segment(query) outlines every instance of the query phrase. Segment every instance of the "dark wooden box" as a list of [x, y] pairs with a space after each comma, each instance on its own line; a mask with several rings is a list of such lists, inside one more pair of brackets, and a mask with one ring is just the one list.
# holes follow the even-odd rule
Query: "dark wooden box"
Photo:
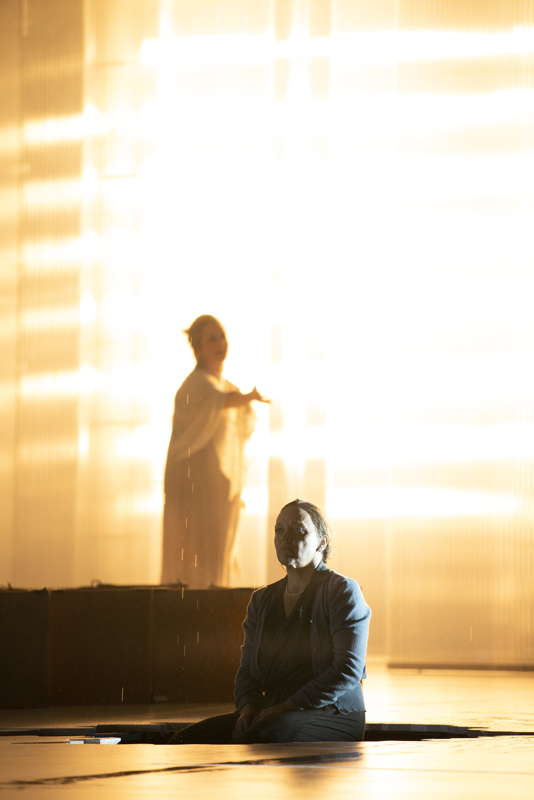
[[36, 707], [48, 705], [48, 650], [49, 594], [45, 589], [38, 591], [12, 590], [0, 591], [0, 640], [2, 651], [0, 659], [0, 706], [6, 708]]

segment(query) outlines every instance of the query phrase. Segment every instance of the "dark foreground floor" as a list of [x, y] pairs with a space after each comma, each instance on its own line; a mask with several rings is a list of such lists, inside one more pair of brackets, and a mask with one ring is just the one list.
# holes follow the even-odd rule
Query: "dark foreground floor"
[[2, 712], [1, 729], [20, 729], [51, 727], [78, 728], [76, 735], [41, 737], [11, 735], [0, 737], [0, 797], [38, 798], [90, 798], [138, 798], [158, 800], [194, 797], [222, 800], [239, 797], [313, 800], [317, 798], [435, 798], [483, 800], [534, 797], [534, 736], [524, 734], [534, 730], [534, 674], [509, 672], [423, 671], [387, 670], [372, 664], [366, 690], [370, 728], [379, 738], [389, 735], [384, 725], [397, 724], [400, 731], [410, 731], [409, 725], [455, 725], [518, 734], [504, 736], [397, 741], [385, 738], [361, 743], [227, 746], [160, 746], [133, 744], [128, 746], [68, 744], [69, 740], [89, 738], [83, 731], [105, 723], [157, 723], [173, 720], [192, 720], [224, 710], [223, 706], [181, 707], [166, 705], [143, 707], [56, 709]]

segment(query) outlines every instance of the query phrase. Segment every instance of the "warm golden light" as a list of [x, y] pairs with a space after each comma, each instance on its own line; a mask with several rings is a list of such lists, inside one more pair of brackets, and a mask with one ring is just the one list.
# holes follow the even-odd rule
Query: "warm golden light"
[[331, 515], [348, 519], [400, 519], [404, 518], [445, 519], [452, 517], [468, 518], [473, 517], [510, 516], [524, 511], [522, 502], [512, 494], [444, 489], [434, 489], [423, 487], [404, 488], [340, 489], [331, 489], [327, 496], [327, 506], [330, 510]]
[[180, 66], [233, 65], [253, 66], [272, 63], [274, 59], [295, 59], [324, 58], [366, 66], [377, 66], [407, 62], [426, 62], [534, 55], [534, 27], [518, 26], [505, 31], [450, 31], [430, 30], [408, 31], [394, 30], [333, 33], [329, 36], [310, 36], [297, 32], [287, 39], [280, 40], [275, 37], [274, 32], [257, 34], [218, 34], [179, 36], [168, 35], [159, 38], [145, 39], [140, 49], [140, 61], [143, 65], [167, 69]]
[[[271, 409], [258, 408], [258, 428], [248, 447], [249, 469], [232, 583], [260, 584], [276, 573], [269, 551], [271, 518], [281, 500], [304, 495], [324, 506], [338, 534], [332, 565], [369, 569], [370, 601], [380, 604], [385, 588], [369, 564], [362, 564], [361, 549], [386, 562], [417, 525], [420, 546], [458, 528], [468, 544], [479, 536], [527, 536], [532, 508], [529, 475], [534, 457], [532, 271], [534, 32], [531, 19], [511, 18], [499, 28], [410, 28], [396, 12], [375, 25], [345, 23], [341, 5], [327, 24], [313, 27], [311, 3], [301, 3], [282, 32], [269, 3], [227, 23], [161, 2], [148, 25], [138, 2], [131, 5], [132, 28], [88, 0], [81, 98], [55, 113], [29, 108], [20, 125], [20, 186], [13, 189], [22, 209], [12, 317], [4, 324], [17, 346], [16, 364], [5, 381], [15, 397], [13, 415], [28, 440], [12, 445], [22, 463], [45, 463], [51, 434], [55, 461], [70, 464], [72, 511], [64, 530], [75, 530], [72, 560], [61, 579], [67, 585], [97, 580], [141, 583], [158, 580], [161, 536], [162, 478], [174, 393], [193, 364], [182, 330], [200, 313], [214, 313], [226, 324], [230, 345], [225, 374], [246, 391], [256, 384], [272, 401]], [[58, 170], [23, 166], [34, 151]], [[24, 583], [43, 584], [38, 562], [24, 574]], [[45, 431], [31, 426], [42, 408], [50, 414]], [[14, 146], [7, 132], [0, 133], [1, 150]], [[14, 214], [6, 199], [0, 213]]]

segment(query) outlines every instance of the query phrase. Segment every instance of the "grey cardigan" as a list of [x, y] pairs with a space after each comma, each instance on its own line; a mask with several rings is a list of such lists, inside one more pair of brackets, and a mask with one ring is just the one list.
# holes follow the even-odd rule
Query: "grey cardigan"
[[[369, 624], [371, 613], [357, 582], [329, 569], [321, 562], [317, 567], [312, 580], [317, 583], [312, 605], [310, 637], [313, 678], [287, 699], [298, 709], [314, 709], [333, 704], [340, 712], [365, 711], [360, 681], [365, 675], [365, 663]], [[270, 599], [276, 590], [287, 578], [255, 591], [250, 599], [244, 624], [244, 640], [241, 650], [241, 660], [235, 681], [235, 699], [237, 710], [248, 704], [261, 704], [264, 678], [259, 666], [258, 656], [261, 645], [263, 629]]]

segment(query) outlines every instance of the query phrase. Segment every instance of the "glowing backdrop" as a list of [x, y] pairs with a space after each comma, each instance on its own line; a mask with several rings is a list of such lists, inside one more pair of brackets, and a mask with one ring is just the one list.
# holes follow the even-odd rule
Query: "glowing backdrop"
[[[375, 613], [373, 648], [402, 663], [409, 653], [443, 662], [452, 645], [471, 662], [532, 662], [532, 501], [534, 441], [532, 356], [534, 351], [532, 226], [534, 171], [534, 20], [528, 4], [416, 2], [333, 0], [106, 0], [49, 3], [46, 21], [36, 2], [9, 1], [2, 10], [6, 91], [1, 130], [2, 159], [19, 164], [17, 174], [6, 172], [2, 195], [2, 245], [5, 255], [2, 392], [5, 446], [2, 470], [4, 536], [0, 580], [28, 586], [77, 585], [94, 579], [122, 583], [154, 582], [159, 572], [163, 467], [174, 392], [193, 364], [181, 331], [198, 313], [214, 313], [227, 325], [231, 348], [225, 373], [246, 391], [255, 383], [274, 400], [270, 410], [258, 409], [258, 428], [249, 448], [250, 469], [236, 553], [235, 585], [259, 584], [278, 574], [269, 549], [273, 515], [284, 501], [299, 495], [323, 504], [336, 534], [332, 565], [361, 579]], [[433, 630], [425, 604], [446, 617], [451, 601], [466, 624]]]

